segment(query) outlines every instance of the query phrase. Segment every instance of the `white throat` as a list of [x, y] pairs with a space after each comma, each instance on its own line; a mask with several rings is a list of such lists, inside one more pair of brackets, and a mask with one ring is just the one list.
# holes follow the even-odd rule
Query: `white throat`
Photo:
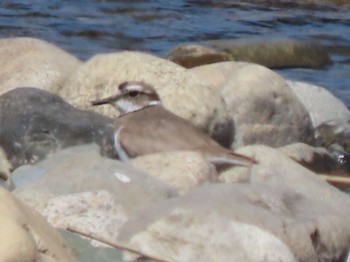
[[121, 114], [124, 114], [136, 111], [148, 106], [158, 105], [161, 104], [161, 101], [150, 101], [146, 106], [144, 105], [139, 105], [130, 101], [123, 99], [119, 99], [121, 100], [117, 100], [114, 104], [114, 107], [116, 107], [118, 111], [119, 110]]

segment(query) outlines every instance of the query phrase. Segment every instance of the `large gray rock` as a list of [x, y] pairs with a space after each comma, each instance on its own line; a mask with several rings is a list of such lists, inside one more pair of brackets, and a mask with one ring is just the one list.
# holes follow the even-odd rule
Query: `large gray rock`
[[[6, 93], [0, 96], [0, 162], [2, 169], [0, 172], [6, 173], [23, 164], [34, 163], [44, 158], [49, 154], [58, 149], [80, 144], [85, 144], [94, 142], [98, 144], [104, 154], [113, 157], [114, 153], [112, 138], [113, 126], [113, 120], [107, 117], [88, 111], [83, 111], [75, 108], [67, 103], [60, 97], [43, 90], [32, 88], [17, 88]], [[8, 160], [1, 160], [5, 154]]]
[[0, 69], [0, 94], [4, 93], [15, 88], [26, 86], [36, 87], [47, 90], [56, 89], [63, 84], [66, 79], [81, 63], [77, 58], [52, 44], [39, 39], [24, 37], [15, 37], [13, 38], [6, 38], [0, 39], [0, 60], [2, 61], [2, 65]]
[[105, 54], [100, 54], [93, 57], [81, 66], [78, 69], [63, 86], [55, 92], [63, 97], [70, 103], [82, 109], [96, 110], [96, 111], [113, 117], [118, 115], [115, 109], [108, 105], [97, 107], [91, 107], [91, 101], [114, 94], [118, 85], [125, 81], [143, 81], [153, 85], [161, 97], [164, 107], [175, 114], [188, 120], [196, 126], [207, 132], [224, 145], [228, 146], [232, 137], [233, 128], [232, 119], [228, 116], [225, 105], [221, 96], [215, 89], [184, 68], [168, 60], [149, 54], [138, 52], [124, 52]]
[[107, 238], [111, 238], [118, 234], [118, 229], [128, 218], [133, 212], [154, 202], [162, 199], [177, 196], [177, 191], [173, 188], [152, 177], [145, 173], [119, 161], [101, 157], [97, 145], [85, 145], [83, 146], [71, 147], [57, 152], [46, 159], [32, 166], [21, 166], [11, 174], [15, 187], [14, 194], [22, 200], [35, 208], [48, 219], [51, 224], [57, 227], [65, 228], [70, 225], [89, 232], [92, 231]]
[[234, 183], [210, 185], [193, 189], [183, 196], [156, 203], [138, 212], [121, 228], [119, 239], [149, 254], [177, 261], [342, 261], [346, 256], [350, 243], [350, 229], [348, 225], [348, 218], [350, 214], [350, 198], [318, 177], [314, 174], [285, 155], [279, 150], [263, 146], [248, 146], [237, 151], [258, 159], [258, 164], [253, 166], [249, 172], [240, 168], [231, 169], [231, 176], [222, 177], [223, 181], [232, 182], [237, 178], [241, 179], [245, 175], [245, 183]]

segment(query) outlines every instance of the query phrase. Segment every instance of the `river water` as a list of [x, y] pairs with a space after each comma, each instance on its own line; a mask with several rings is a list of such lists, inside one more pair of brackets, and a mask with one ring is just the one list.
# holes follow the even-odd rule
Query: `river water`
[[300, 68], [279, 70], [286, 78], [318, 84], [326, 88], [350, 106], [350, 8], [332, 5], [310, 4], [297, 4], [293, 1], [274, 1], [194, 0], [190, 1], [180, 0], [150, 0], [146, 1], [136, 0], [122, 0], [118, 1], [106, 0], [87, 0], [83, 1], [73, 0], [24, 0], [6, 1], [2, 0], [0, 4], [0, 37], [29, 36], [44, 39], [57, 45], [78, 57], [85, 60], [97, 53], [124, 50], [138, 50], [147, 51], [164, 57], [170, 49], [179, 44], [206, 40], [223, 39], [234, 39], [256, 37], [268, 39], [272, 37], [287, 37], [307, 41], [313, 41], [325, 47], [330, 52], [333, 64], [326, 68], [318, 70]]

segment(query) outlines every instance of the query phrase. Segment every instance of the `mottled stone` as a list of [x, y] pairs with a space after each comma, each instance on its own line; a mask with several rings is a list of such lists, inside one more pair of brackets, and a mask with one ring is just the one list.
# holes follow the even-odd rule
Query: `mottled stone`
[[279, 148], [281, 151], [292, 159], [314, 172], [320, 174], [350, 174], [350, 166], [349, 159], [342, 158], [342, 159], [339, 158], [334, 150], [328, 150], [322, 147], [313, 147], [309, 145], [301, 143], [295, 143]]
[[144, 81], [154, 86], [163, 102], [164, 107], [175, 114], [188, 120], [196, 126], [207, 132], [222, 144], [228, 146], [232, 140], [233, 126], [232, 120], [227, 114], [226, 108], [222, 98], [216, 90], [202, 81], [196, 75], [189, 72], [184, 68], [168, 60], [145, 53], [124, 51], [124, 52], [105, 54], [100, 54], [93, 57], [81, 66], [77, 70], [57, 93], [64, 97], [67, 101], [76, 106], [83, 109], [95, 110], [109, 116], [116, 116], [117, 112], [109, 105], [97, 107], [91, 107], [91, 101], [108, 96], [115, 92], [118, 85], [125, 81]]
[[263, 144], [275, 147], [281, 146], [297, 142], [303, 142], [309, 144], [314, 144], [314, 131], [309, 114], [303, 105], [298, 99], [286, 82], [281, 76], [263, 66], [246, 63], [239, 63], [239, 68], [232, 72], [232, 75], [222, 87], [222, 93], [230, 113], [234, 119], [236, 130], [233, 148], [239, 147], [250, 144]]
[[118, 234], [118, 229], [133, 212], [152, 203], [161, 199], [177, 196], [177, 191], [171, 187], [143, 172], [117, 160], [108, 159], [101, 156], [97, 145], [84, 145], [69, 148], [59, 151], [42, 161], [30, 166], [21, 166], [14, 171], [11, 176], [15, 186], [14, 194], [25, 202], [32, 206], [42, 214], [47, 217], [49, 222], [58, 227], [65, 227], [71, 224], [82, 230], [87, 230], [101, 235], [108, 239]]
[[317, 134], [316, 138], [319, 145], [327, 148], [331, 148], [333, 147], [341, 149], [339, 150], [344, 150], [348, 154], [350, 154], [350, 120], [340, 119], [334, 119], [332, 120], [326, 121], [321, 124], [317, 127]]
[[228, 110], [235, 123], [235, 141], [231, 145], [232, 149], [249, 144], [263, 144], [276, 147], [298, 142], [304, 142], [310, 144], [314, 144], [314, 131], [309, 114], [302, 103], [298, 99], [285, 80], [279, 75], [265, 67], [255, 64], [240, 62], [222, 62], [189, 69], [200, 78], [209, 83], [221, 93], [227, 105]]
[[0, 94], [15, 88], [25, 86], [36, 87], [47, 90], [56, 89], [63, 84], [66, 79], [81, 63], [78, 59], [56, 46], [45, 41], [39, 39], [24, 37], [15, 37], [13, 38], [6, 38], [0, 39], [0, 60], [2, 61], [2, 65], [0, 69]]
[[[38, 210], [47, 220], [50, 224], [56, 228], [66, 229], [67, 227], [77, 228], [81, 231], [86, 232], [94, 232], [95, 234], [103, 236], [108, 239], [116, 238], [119, 231], [120, 226], [126, 222], [128, 218], [124, 209], [121, 205], [116, 204], [111, 193], [105, 190], [97, 190], [59, 196], [50, 199], [44, 208]], [[93, 239], [90, 243], [94, 246], [107, 246]]]
[[67, 103], [60, 97], [43, 90], [32, 88], [17, 88], [6, 93], [0, 96], [0, 144], [1, 152], [6, 155], [7, 159], [3, 161], [11, 164], [11, 168], [8, 164], [2, 165], [2, 171], [7, 172], [21, 165], [29, 163], [34, 163], [44, 158], [49, 154], [59, 149], [80, 144], [97, 143], [104, 154], [112, 157], [114, 153], [112, 138], [113, 128], [113, 120], [104, 116], [88, 111], [83, 111], [75, 108]]
[[[259, 162], [248, 171], [241, 168], [234, 168], [230, 176], [222, 177], [227, 184], [212, 184], [192, 189], [186, 195], [154, 203], [134, 214], [120, 230], [119, 240], [152, 255], [176, 261], [336, 261], [342, 261], [347, 255], [350, 242], [350, 229], [348, 225], [348, 218], [350, 214], [350, 197], [328, 184], [312, 172], [294, 161], [279, 150], [263, 146], [247, 146], [237, 151], [255, 158]], [[234, 176], [244, 172], [246, 176], [245, 183], [234, 183]]]

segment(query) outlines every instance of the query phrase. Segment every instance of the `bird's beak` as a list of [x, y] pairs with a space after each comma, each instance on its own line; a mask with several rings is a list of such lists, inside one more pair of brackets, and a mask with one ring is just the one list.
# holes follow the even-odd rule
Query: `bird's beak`
[[120, 97], [120, 93], [118, 93], [109, 97], [104, 98], [99, 100], [91, 101], [91, 105], [96, 106], [107, 104], [109, 104], [115, 101]]

